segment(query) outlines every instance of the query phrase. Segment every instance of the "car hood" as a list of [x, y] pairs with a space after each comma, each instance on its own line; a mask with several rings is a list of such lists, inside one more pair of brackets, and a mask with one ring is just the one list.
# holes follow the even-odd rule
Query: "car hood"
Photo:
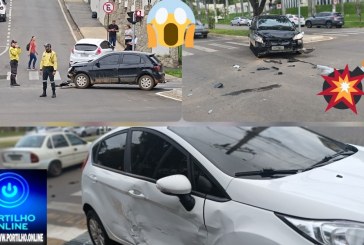
[[335, 219], [354, 220], [364, 222], [364, 156], [363, 147], [358, 152], [350, 156], [327, 165], [304, 172], [281, 178], [269, 180], [254, 180], [250, 179], [234, 178], [228, 187], [227, 192], [233, 200], [239, 202], [280, 213], [304, 218], [321, 219]]
[[205, 29], [205, 26], [201, 25], [196, 25], [195, 28], [197, 30], [201, 30]]
[[295, 31], [291, 31], [273, 30], [258, 30], [257, 33], [261, 36], [267, 38], [276, 38], [287, 39], [292, 38], [299, 33]]

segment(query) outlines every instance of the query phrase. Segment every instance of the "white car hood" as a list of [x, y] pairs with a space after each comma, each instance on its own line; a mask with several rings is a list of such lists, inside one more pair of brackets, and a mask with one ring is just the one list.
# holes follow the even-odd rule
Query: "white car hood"
[[280, 213], [299, 217], [317, 219], [335, 219], [354, 220], [364, 222], [364, 152], [360, 150], [353, 155], [332, 163], [325, 166], [313, 169], [309, 171], [277, 179], [267, 180], [255, 180], [239, 178], [233, 179], [227, 189], [227, 192], [233, 200], [239, 202]]

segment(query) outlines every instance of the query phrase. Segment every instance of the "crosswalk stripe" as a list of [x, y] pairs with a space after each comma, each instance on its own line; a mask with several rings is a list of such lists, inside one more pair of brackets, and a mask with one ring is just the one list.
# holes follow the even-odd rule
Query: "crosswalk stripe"
[[7, 80], [10, 81], [11, 72], [7, 72]]
[[210, 44], [207, 44], [213, 46], [220, 47], [228, 49], [236, 49], [237, 47], [226, 45], [214, 43]]
[[214, 52], [219, 51], [214, 49], [213, 49], [200, 46], [196, 45], [195, 44], [193, 48], [201, 51], [210, 52]]
[[37, 71], [30, 71], [29, 74], [29, 80], [39, 80], [39, 72]]
[[88, 231], [85, 229], [81, 229], [73, 227], [67, 227], [50, 224], [47, 224], [47, 237], [50, 238], [57, 239], [65, 241], [70, 241]]
[[244, 43], [230, 42], [226, 42], [226, 43], [238, 45], [243, 46], [249, 46], [249, 43]]
[[54, 77], [54, 80], [57, 81], [61, 80], [61, 77], [58, 71], [56, 71], [56, 73]]
[[190, 56], [195, 54], [185, 51], [183, 51], [182, 54], [182, 56]]
[[76, 192], [70, 195], [73, 196], [82, 196], [82, 191], [77, 191], [79, 192]]
[[56, 211], [61, 211], [78, 214], [83, 214], [82, 205], [80, 204], [69, 203], [61, 202], [51, 202], [47, 204], [47, 209], [58, 210]]

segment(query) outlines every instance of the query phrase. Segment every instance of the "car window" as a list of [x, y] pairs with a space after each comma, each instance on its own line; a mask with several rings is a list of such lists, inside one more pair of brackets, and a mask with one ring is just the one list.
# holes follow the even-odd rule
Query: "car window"
[[294, 30], [292, 22], [285, 16], [279, 16], [281, 17], [273, 18], [262, 18], [257, 21], [258, 23], [257, 22], [258, 29], [263, 30]]
[[110, 54], [112, 55], [108, 55], [99, 59], [98, 61], [100, 64], [101, 65], [113, 65], [118, 64], [119, 60], [119, 56], [121, 55], [118, 54]]
[[75, 135], [71, 134], [66, 134], [67, 137], [71, 144], [72, 145], [82, 145], [86, 143], [86, 142]]
[[111, 44], [107, 41], [103, 41], [100, 45], [101, 48], [103, 49], [107, 49], [111, 48]]
[[95, 51], [97, 48], [97, 46], [93, 44], [76, 44], [75, 46], [75, 50], [80, 51]]
[[20, 139], [15, 146], [16, 147], [25, 147], [36, 148], [40, 148], [43, 144], [44, 140], [46, 136], [36, 135], [28, 135], [30, 136], [26, 136]]
[[149, 57], [155, 65], [157, 65], [161, 63], [159, 59], [155, 56], [154, 55], [150, 55]]
[[124, 171], [124, 159], [126, 144], [127, 133], [122, 133], [110, 137], [104, 140], [97, 145], [94, 149], [97, 149], [97, 153], [93, 154], [95, 157], [95, 163], [102, 166], [110, 168], [115, 170]]
[[159, 136], [149, 132], [141, 131], [133, 131], [132, 134], [131, 157], [131, 173], [157, 180], [164, 177], [177, 174], [182, 174], [187, 176], [187, 156], [169, 142]]
[[48, 149], [52, 149], [53, 148], [52, 143], [50, 137], [47, 141], [47, 147]]
[[69, 145], [67, 141], [63, 135], [53, 135], [52, 138], [53, 144], [55, 149], [56, 148], [68, 147]]
[[121, 63], [126, 64], [137, 64], [141, 63], [141, 57], [139, 55], [129, 54], [124, 54], [123, 58], [123, 62]]

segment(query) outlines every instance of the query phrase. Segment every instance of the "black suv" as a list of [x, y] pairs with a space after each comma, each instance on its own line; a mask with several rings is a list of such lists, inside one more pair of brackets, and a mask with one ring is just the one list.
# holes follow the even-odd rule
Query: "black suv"
[[294, 25], [286, 16], [278, 15], [265, 15], [263, 16], [257, 16], [253, 18], [250, 28], [250, 32], [249, 36], [250, 42], [250, 48], [254, 54], [258, 57], [271, 53], [281, 53], [279, 52], [298, 53], [303, 47], [303, 33], [301, 33], [296, 29]]
[[344, 17], [338, 12], [321, 12], [311, 17], [307, 18], [305, 24], [308, 27], [306, 28], [310, 28], [313, 26], [325, 26], [328, 28], [332, 28], [332, 26], [336, 26], [337, 28], [341, 28], [344, 24]]
[[162, 64], [154, 54], [142, 52], [130, 51], [125, 51], [123, 52], [114, 52], [106, 54], [95, 60], [87, 63], [77, 63], [70, 67], [68, 71], [68, 76], [77, 88], [88, 88], [95, 84], [138, 84], [142, 90], [151, 90], [159, 83], [165, 83], [165, 75]]

